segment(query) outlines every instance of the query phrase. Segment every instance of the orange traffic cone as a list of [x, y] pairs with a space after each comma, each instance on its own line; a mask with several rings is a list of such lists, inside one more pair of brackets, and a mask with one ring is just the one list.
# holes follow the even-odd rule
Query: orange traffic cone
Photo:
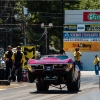
[[23, 73], [23, 82], [27, 82], [27, 74], [25, 70]]

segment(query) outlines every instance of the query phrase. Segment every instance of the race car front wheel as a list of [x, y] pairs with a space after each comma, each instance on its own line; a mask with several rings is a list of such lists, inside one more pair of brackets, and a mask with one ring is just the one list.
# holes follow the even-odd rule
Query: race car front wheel
[[80, 79], [78, 79], [74, 82], [73, 83], [73, 87], [74, 91], [79, 91], [80, 87]]
[[35, 75], [34, 77], [33, 75], [28, 69], [28, 81], [31, 83], [33, 83], [35, 79]]
[[36, 85], [37, 91], [48, 91], [49, 87], [50, 86], [46, 83], [40, 83], [36, 82]]
[[80, 87], [80, 79], [78, 78], [77, 80], [71, 83], [68, 83], [67, 86], [68, 91], [79, 91]]

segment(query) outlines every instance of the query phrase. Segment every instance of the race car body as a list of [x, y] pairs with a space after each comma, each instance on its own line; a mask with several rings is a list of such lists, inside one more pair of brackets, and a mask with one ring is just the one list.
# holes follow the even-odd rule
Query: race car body
[[[67, 87], [68, 91], [79, 91], [80, 85], [80, 71], [77, 65], [76, 66], [74, 60], [66, 55], [48, 55], [41, 57], [41, 59], [40, 60], [30, 59], [28, 61], [28, 76], [29, 82], [31, 82], [32, 83], [35, 79], [36, 81], [36, 86], [38, 91], [47, 91], [49, 88], [49, 86], [54, 85], [58, 85], [65, 84]], [[62, 89], [61, 86], [60, 89]]]

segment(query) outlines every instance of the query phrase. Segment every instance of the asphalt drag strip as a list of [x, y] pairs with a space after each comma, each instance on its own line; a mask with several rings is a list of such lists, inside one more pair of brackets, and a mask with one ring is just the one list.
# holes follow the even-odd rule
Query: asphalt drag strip
[[10, 89], [23, 87], [28, 85], [26, 85], [25, 86], [23, 82], [19, 83], [17, 82], [13, 82], [9, 85], [0, 85], [0, 91], [3, 90]]

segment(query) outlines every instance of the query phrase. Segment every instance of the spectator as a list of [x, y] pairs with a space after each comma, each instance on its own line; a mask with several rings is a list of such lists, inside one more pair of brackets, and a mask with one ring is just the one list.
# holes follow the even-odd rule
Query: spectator
[[99, 55], [95, 55], [95, 58], [93, 64], [94, 62], [95, 70], [95, 74], [98, 75], [99, 75], [99, 64], [100, 60], [98, 56]]
[[81, 67], [81, 63], [80, 62], [82, 54], [81, 53], [79, 50], [79, 48], [76, 48], [73, 54], [74, 55], [74, 59], [76, 64], [79, 68], [79, 69], [83, 69]]
[[12, 64], [13, 66], [12, 62], [12, 58], [11, 58], [13, 54], [12, 49], [13, 48], [9, 45], [7, 48], [7, 50], [4, 54], [3, 58], [6, 62], [6, 80], [8, 80], [10, 74], [10, 70], [12, 70]]
[[15, 79], [14, 76], [14, 75], [17, 70], [17, 74], [16, 72], [17, 76], [17, 80], [19, 83], [22, 79], [22, 66], [25, 59], [24, 54], [25, 53], [21, 52], [21, 47], [19, 46], [17, 46], [17, 52], [16, 52], [12, 55], [13, 65], [12, 77], [13, 81]]
[[54, 54], [59, 53], [59, 50], [56, 49], [53, 43], [50, 43], [49, 46], [49, 52], [50, 54]]

